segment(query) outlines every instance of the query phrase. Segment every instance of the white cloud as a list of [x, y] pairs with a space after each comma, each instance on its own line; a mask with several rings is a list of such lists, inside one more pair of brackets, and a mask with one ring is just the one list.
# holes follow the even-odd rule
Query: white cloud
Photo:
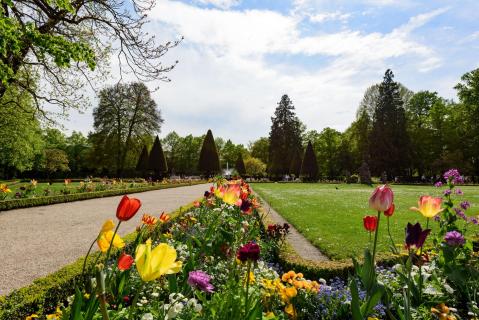
[[222, 9], [228, 9], [236, 6], [240, 4], [241, 2], [241, 0], [195, 0], [195, 2], [200, 4], [207, 5], [209, 4]]
[[338, 20], [342, 22], [346, 22], [351, 16], [351, 14], [349, 13], [343, 13], [339, 11], [336, 11], [332, 12], [326, 12], [314, 14], [310, 14], [308, 19], [312, 22], [320, 23], [328, 21], [333, 21]]

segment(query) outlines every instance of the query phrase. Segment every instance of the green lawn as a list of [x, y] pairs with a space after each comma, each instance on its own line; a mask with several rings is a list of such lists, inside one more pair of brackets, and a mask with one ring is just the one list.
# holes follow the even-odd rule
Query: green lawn
[[[362, 218], [366, 215], [375, 215], [376, 213], [368, 208], [368, 200], [373, 188], [361, 185], [333, 184], [283, 183], [253, 183], [251, 187], [319, 249], [333, 259], [341, 259], [361, 255], [364, 248], [368, 243], [369, 235], [363, 228]], [[390, 218], [391, 232], [397, 244], [404, 243], [404, 229], [408, 222], [414, 222], [418, 221], [425, 227], [426, 221], [419, 213], [408, 210], [412, 206], [416, 206], [419, 196], [427, 194], [440, 197], [444, 188], [439, 188], [424, 186], [410, 186], [399, 185], [392, 186], [395, 196], [396, 213]], [[459, 201], [466, 200], [470, 201], [472, 205], [468, 211], [468, 215], [479, 215], [479, 187], [473, 186], [462, 186], [463, 196], [455, 196]], [[380, 251], [389, 251], [390, 242], [387, 233], [386, 220], [382, 215], [378, 243]], [[479, 227], [475, 226], [468, 229], [474, 233], [479, 231]], [[434, 233], [435, 222], [430, 222]]]

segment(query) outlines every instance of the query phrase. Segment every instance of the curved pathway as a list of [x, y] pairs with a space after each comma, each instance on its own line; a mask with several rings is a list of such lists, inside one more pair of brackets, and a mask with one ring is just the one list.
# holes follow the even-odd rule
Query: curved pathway
[[281, 224], [288, 223], [290, 226], [289, 233], [286, 238], [287, 242], [291, 245], [294, 250], [301, 258], [315, 262], [331, 260], [325, 255], [316, 247], [300, 233], [299, 233], [295, 227], [285, 219], [278, 213], [262, 198], [256, 193], [255, 194], [260, 200], [264, 211], [267, 217], [268, 217], [275, 223]]
[[[0, 295], [5, 295], [15, 289], [29, 284], [35, 279], [46, 275], [57, 270], [63, 266], [74, 261], [85, 254], [89, 246], [98, 233], [104, 221], [110, 218], [114, 220], [117, 206], [121, 196], [102, 198], [45, 206], [12, 210], [0, 213], [0, 255], [1, 259], [0, 284]], [[142, 207], [135, 217], [129, 221], [121, 224], [119, 231], [119, 235], [125, 235], [135, 230], [143, 213], [158, 215], [163, 211], [170, 212], [201, 197], [209, 185], [203, 184], [193, 186], [181, 187], [151, 191], [129, 195], [142, 200]]]

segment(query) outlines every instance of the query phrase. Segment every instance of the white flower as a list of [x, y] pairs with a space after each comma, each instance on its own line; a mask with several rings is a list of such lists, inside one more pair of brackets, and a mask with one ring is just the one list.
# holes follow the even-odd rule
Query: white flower
[[153, 292], [151, 295], [154, 297], [159, 297], [159, 293], [157, 292]]
[[141, 320], [152, 320], [154, 319], [152, 314], [150, 313], [146, 313], [142, 316]]
[[444, 284], [443, 286], [446, 291], [450, 294], [453, 294], [454, 290], [452, 287], [447, 284]]
[[202, 305], [200, 304], [196, 304], [194, 307], [194, 311], [198, 313], [200, 313], [202, 310]]
[[327, 283], [325, 279], [321, 278], [317, 281], [323, 285], [327, 285], [325, 284]]

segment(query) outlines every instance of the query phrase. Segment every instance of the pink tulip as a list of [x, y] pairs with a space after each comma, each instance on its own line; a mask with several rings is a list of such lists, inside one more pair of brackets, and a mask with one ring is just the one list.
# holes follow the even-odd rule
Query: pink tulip
[[384, 185], [376, 187], [369, 200], [369, 207], [374, 210], [384, 212], [388, 210], [391, 206], [393, 203], [393, 199], [394, 197], [393, 192], [390, 187], [386, 185]]

